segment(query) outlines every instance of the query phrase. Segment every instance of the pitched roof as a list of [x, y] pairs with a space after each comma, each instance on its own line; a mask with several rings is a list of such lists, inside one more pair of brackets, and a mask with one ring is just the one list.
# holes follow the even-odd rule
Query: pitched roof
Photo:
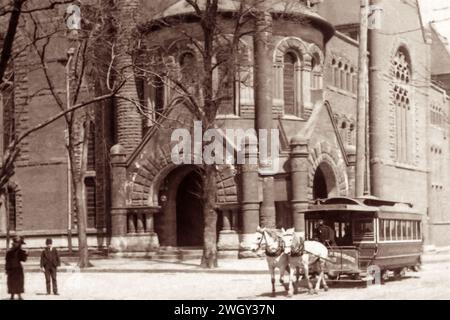
[[441, 35], [431, 23], [428, 28], [431, 32], [432, 43], [431, 46], [431, 74], [433, 75], [450, 74], [450, 56], [449, 43], [448, 39]]

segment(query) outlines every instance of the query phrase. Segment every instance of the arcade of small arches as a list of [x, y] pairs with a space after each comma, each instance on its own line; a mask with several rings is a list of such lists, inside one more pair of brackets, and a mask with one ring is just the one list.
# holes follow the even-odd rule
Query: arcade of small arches
[[[310, 112], [315, 102], [322, 101], [324, 53], [316, 44], [307, 43], [297, 37], [287, 37], [277, 43], [273, 55], [273, 91], [274, 112], [279, 112], [284, 115], [305, 118]], [[253, 97], [251, 93], [253, 84], [253, 62], [250, 47], [241, 39], [239, 57], [239, 67], [236, 75], [229, 75], [226, 63], [215, 69], [214, 74], [216, 86], [220, 84], [226, 93], [226, 98], [222, 99], [219, 107], [218, 114], [223, 115], [231, 114], [240, 115], [239, 106], [249, 104], [254, 104]], [[195, 46], [185, 41], [176, 41], [168, 48], [171, 63], [177, 74], [177, 79], [189, 85], [189, 90], [197, 90], [195, 87], [198, 83], [196, 70], [201, 63], [201, 54]], [[177, 90], [172, 90], [174, 85], [167, 76], [161, 77], [154, 76], [149, 79], [145, 80], [142, 89], [148, 110], [157, 110], [155, 114], [151, 115], [154, 119], [177, 94]], [[221, 60], [219, 52], [214, 59], [216, 61]]]

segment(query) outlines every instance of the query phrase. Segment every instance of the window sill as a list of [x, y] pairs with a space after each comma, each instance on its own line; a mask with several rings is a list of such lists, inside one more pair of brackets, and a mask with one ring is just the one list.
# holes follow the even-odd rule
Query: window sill
[[283, 114], [280, 119], [283, 120], [292, 120], [303, 121], [304, 119], [298, 116], [292, 115], [285, 115]]
[[226, 115], [220, 114], [216, 116], [216, 119], [220, 120], [221, 119], [241, 119], [241, 117], [237, 115], [233, 114]]
[[396, 168], [409, 170], [418, 171], [419, 169], [418, 167], [412, 164], [405, 163], [399, 162], [394, 162], [394, 165]]
[[346, 96], [349, 97], [356, 99], [357, 98], [357, 94], [343, 89], [341, 89], [337, 87], [331, 85], [327, 85], [327, 89], [329, 89], [329, 90]]

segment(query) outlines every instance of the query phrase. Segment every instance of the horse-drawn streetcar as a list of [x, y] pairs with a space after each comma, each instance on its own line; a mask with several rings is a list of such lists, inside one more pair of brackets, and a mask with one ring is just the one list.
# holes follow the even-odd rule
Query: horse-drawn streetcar
[[421, 264], [422, 242], [422, 215], [414, 211], [411, 204], [380, 200], [372, 197], [356, 199], [341, 197], [335, 197], [322, 200], [318, 200], [304, 211], [306, 228], [306, 240], [315, 240], [315, 232], [320, 220], [334, 231], [335, 238], [332, 245], [329, 249], [328, 259], [326, 265], [326, 272], [331, 279], [338, 279], [347, 276], [357, 278], [379, 270], [381, 277], [386, 279], [392, 270], [396, 276], [402, 276], [407, 269], [417, 270]]

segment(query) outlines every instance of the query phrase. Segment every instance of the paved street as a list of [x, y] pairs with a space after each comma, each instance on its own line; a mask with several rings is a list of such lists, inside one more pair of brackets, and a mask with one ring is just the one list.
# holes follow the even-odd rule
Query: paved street
[[[42, 273], [34, 272], [26, 272], [26, 290], [25, 299], [187, 299], [191, 300], [212, 299], [274, 299], [270, 297], [270, 278], [268, 274], [262, 274], [260, 270], [254, 274], [227, 273], [183, 272], [175, 270], [168, 272], [161, 270], [157, 272], [142, 272], [138, 269], [133, 272], [115, 271], [111, 269], [107, 272], [89, 272], [85, 273], [73, 272], [63, 272], [59, 273], [60, 296], [46, 296], [44, 277]], [[304, 290], [299, 294], [291, 298], [286, 297], [281, 286], [276, 287], [279, 293], [275, 299], [341, 299], [347, 300], [358, 299], [450, 299], [450, 259], [443, 260], [438, 257], [431, 263], [426, 263], [421, 271], [417, 273], [410, 272], [403, 280], [386, 282], [383, 286], [362, 287], [352, 284], [333, 285], [329, 292], [321, 291], [319, 295], [309, 296]], [[6, 299], [5, 274], [0, 277], [1, 298]], [[260, 268], [263, 261], [256, 261]]]

